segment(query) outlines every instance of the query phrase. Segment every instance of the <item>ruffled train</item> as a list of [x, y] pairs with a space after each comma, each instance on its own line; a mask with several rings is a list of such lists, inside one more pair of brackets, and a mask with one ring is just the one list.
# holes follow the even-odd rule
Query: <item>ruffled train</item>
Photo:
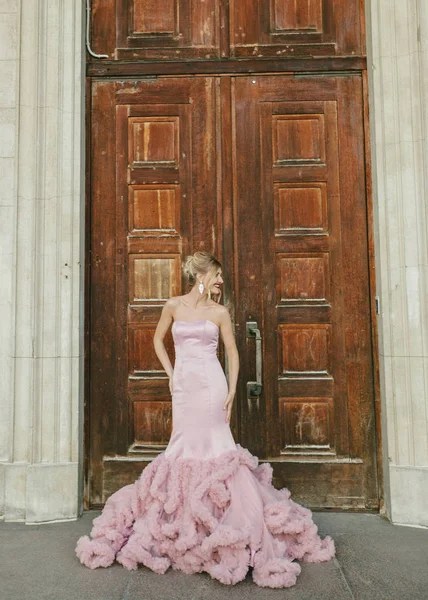
[[272, 466], [268, 463], [260, 464], [257, 458], [237, 443], [236, 450], [230, 450], [213, 459], [205, 460], [158, 455], [143, 471], [139, 479], [115, 492], [107, 501], [100, 516], [94, 519], [90, 538], [83, 535], [77, 542], [76, 553], [81, 563], [92, 569], [110, 566], [115, 560], [129, 570], [138, 568], [140, 563], [157, 573], [163, 573], [170, 567], [190, 574], [204, 571], [224, 584], [234, 584], [243, 580], [251, 566], [253, 581], [260, 586], [276, 588], [294, 586], [302, 568], [294, 559], [305, 562], [322, 562], [330, 560], [335, 554], [335, 544], [330, 535], [321, 540], [311, 510], [291, 500], [289, 489], [276, 490], [272, 485]]

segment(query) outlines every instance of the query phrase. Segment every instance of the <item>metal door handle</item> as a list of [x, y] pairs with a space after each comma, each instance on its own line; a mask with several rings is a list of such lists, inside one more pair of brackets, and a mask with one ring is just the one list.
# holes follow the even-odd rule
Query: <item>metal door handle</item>
[[261, 342], [262, 340], [260, 332], [255, 321], [248, 321], [246, 324], [246, 332], [247, 338], [255, 338], [256, 342], [256, 381], [247, 381], [247, 398], [252, 398], [260, 396], [262, 391], [262, 347]]

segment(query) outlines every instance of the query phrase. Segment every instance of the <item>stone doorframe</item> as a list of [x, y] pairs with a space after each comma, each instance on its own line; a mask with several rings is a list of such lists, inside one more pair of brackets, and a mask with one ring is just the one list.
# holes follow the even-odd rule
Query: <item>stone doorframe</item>
[[[83, 454], [83, 366], [84, 332], [83, 328], [85, 155], [84, 148], [84, 89], [85, 85], [84, 4], [81, 0], [36, 0], [30, 3], [8, 1], [0, 18], [0, 78], [16, 87], [0, 97], [0, 273], [2, 288], [0, 319], [1, 346], [0, 351], [0, 500], [5, 520], [32, 523], [76, 518], [82, 510]], [[428, 526], [428, 423], [428, 273], [427, 224], [428, 172], [428, 6], [420, 0], [403, 2], [367, 0], [366, 6], [375, 247], [375, 265], [377, 278], [380, 381], [381, 449], [383, 458], [384, 510], [392, 522]]]

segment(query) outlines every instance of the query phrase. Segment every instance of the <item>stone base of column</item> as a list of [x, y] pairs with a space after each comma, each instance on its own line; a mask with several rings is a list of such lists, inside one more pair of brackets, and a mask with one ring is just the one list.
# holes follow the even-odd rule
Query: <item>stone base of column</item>
[[59, 521], [73, 520], [79, 517], [79, 472], [78, 463], [32, 464], [2, 463], [0, 467], [0, 504], [4, 506], [4, 512], [2, 516], [3, 521], [24, 522], [28, 524], [35, 524]]
[[428, 527], [428, 467], [390, 465], [391, 507], [391, 519], [393, 523], [406, 525]]

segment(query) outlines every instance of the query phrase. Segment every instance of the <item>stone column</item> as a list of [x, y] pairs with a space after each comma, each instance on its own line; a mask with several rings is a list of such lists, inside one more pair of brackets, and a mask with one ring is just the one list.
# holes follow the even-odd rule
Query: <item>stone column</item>
[[1, 413], [0, 446], [0, 499], [5, 520], [33, 523], [76, 518], [80, 502], [81, 427], [79, 423], [82, 373], [82, 278], [83, 246], [82, 242], [84, 173], [83, 130], [82, 124], [84, 75], [83, 54], [83, 3], [79, 0], [0, 0], [0, 50], [7, 58], [7, 64], [0, 63], [2, 92], [0, 107], [6, 102], [7, 136], [0, 149], [1, 188], [5, 193], [0, 202], [0, 275], [3, 288], [0, 300], [0, 334], [3, 341], [0, 346], [0, 409]]
[[3, 516], [5, 496], [5, 466], [10, 460], [10, 431], [13, 421], [13, 376], [14, 330], [12, 324], [14, 317], [14, 290], [16, 206], [16, 193], [15, 168], [17, 161], [16, 139], [18, 118], [16, 104], [18, 95], [17, 86], [18, 60], [18, 22], [16, 1], [0, 1], [0, 287], [1, 291], [0, 296], [0, 520]]
[[379, 330], [384, 453], [387, 510], [392, 522], [428, 526], [428, 231], [427, 227], [428, 171], [428, 3], [424, 0], [366, 0], [367, 11], [372, 155], [376, 240], [377, 292], [380, 298]]

